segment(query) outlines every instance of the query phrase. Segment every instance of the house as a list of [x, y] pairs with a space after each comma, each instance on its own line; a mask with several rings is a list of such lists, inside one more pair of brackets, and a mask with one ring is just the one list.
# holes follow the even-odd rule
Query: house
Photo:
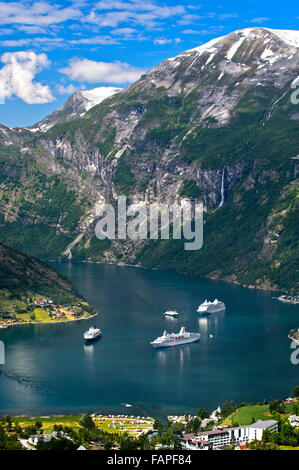
[[31, 435], [28, 440], [28, 443], [34, 445], [35, 447], [38, 443], [39, 442], [48, 442], [52, 439], [50, 435], [41, 434], [37, 434], [35, 435]]
[[88, 450], [82, 445], [80, 445], [77, 450]]
[[219, 417], [221, 413], [221, 409], [219, 405], [216, 410], [215, 410], [211, 413], [210, 418], [212, 420], [216, 423], [219, 421]]
[[50, 434], [41, 434], [31, 435], [28, 440], [28, 443], [33, 445], [36, 446], [38, 442], [43, 442], [45, 443], [50, 441], [53, 439], [65, 438], [66, 439], [71, 440], [71, 438], [66, 434], [62, 431], [56, 432], [58, 431], [54, 431]]
[[284, 403], [295, 403], [296, 401], [296, 399], [294, 398], [288, 397], [290, 398], [285, 398], [284, 401]]
[[214, 419], [208, 418], [204, 418], [206, 419], [203, 419], [200, 426], [202, 427], [200, 428], [204, 428], [209, 424], [215, 421], [212, 420]]
[[289, 420], [290, 425], [294, 427], [299, 427], [299, 416], [294, 415], [290, 415]]

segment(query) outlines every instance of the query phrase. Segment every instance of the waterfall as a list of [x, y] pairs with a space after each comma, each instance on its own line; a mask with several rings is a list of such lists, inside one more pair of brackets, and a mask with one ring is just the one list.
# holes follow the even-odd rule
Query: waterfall
[[225, 201], [224, 187], [225, 177], [225, 168], [224, 166], [222, 171], [221, 186], [221, 199], [220, 203], [218, 207], [224, 206], [223, 205]]
[[[271, 117], [273, 113], [276, 109], [279, 103], [284, 97], [288, 91], [287, 89], [274, 103], [273, 103], [268, 111], [265, 116], [264, 120], [266, 121]], [[263, 127], [265, 124], [266, 123], [263, 123]]]

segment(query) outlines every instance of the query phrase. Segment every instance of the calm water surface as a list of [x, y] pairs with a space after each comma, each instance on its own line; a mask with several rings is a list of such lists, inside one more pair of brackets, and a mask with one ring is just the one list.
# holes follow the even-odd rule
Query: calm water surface
[[[162, 416], [168, 413], [195, 412], [201, 406], [212, 409], [226, 399], [233, 399], [237, 402], [252, 401], [284, 397], [299, 381], [299, 366], [290, 364], [291, 349], [287, 334], [292, 327], [298, 326], [298, 306], [286, 305], [274, 300], [271, 292], [256, 291], [227, 284], [171, 273], [125, 267], [83, 263], [57, 263], [51, 264], [70, 279], [76, 287], [101, 313], [96, 319], [65, 324], [20, 326], [0, 331], [0, 338], [6, 344], [6, 364], [0, 377], [0, 414], [25, 414], [29, 415], [71, 413], [87, 411], [110, 411], [137, 414], [145, 413]], [[200, 331], [201, 342], [181, 347], [155, 351], [149, 343], [166, 329], [170, 332], [179, 330], [182, 325], [189, 331]], [[227, 312], [200, 318], [195, 310], [201, 302], [217, 297], [227, 304]], [[102, 340], [88, 346], [83, 344], [82, 333], [94, 323], [103, 330]], [[164, 318], [163, 311], [176, 308], [181, 314], [178, 319]], [[120, 403], [132, 403], [134, 408], [125, 409]]]

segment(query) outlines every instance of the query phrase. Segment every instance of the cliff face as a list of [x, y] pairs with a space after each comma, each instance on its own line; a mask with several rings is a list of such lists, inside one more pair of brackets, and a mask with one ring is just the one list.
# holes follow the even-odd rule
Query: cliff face
[[[62, 256], [103, 261], [136, 263], [232, 280], [248, 285], [296, 289], [296, 257], [298, 253], [296, 230], [296, 195], [298, 186], [296, 160], [298, 149], [298, 109], [291, 101], [292, 84], [298, 75], [298, 33], [273, 31], [262, 28], [253, 28], [235, 32], [165, 61], [143, 76], [132, 86], [115, 94], [79, 117], [70, 118], [66, 110], [63, 118], [45, 132], [0, 127], [1, 205], [1, 240], [23, 250], [45, 258]], [[196, 253], [186, 253], [179, 242], [101, 242], [94, 237], [97, 207], [105, 201], [112, 201], [125, 193], [131, 202], [156, 201], [172, 203], [186, 197], [202, 202], [206, 211], [203, 249]]]

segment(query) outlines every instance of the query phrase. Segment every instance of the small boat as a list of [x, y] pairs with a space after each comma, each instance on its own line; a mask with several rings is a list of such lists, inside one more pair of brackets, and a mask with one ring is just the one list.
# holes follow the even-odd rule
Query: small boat
[[211, 334], [208, 336], [211, 338], [215, 337]]
[[179, 316], [179, 313], [175, 310], [171, 310], [164, 312], [164, 315], [167, 316], [175, 318]]
[[93, 326], [94, 327], [90, 327], [83, 335], [84, 339], [86, 342], [90, 342], [94, 341], [100, 337], [101, 335], [102, 334], [100, 329]]

